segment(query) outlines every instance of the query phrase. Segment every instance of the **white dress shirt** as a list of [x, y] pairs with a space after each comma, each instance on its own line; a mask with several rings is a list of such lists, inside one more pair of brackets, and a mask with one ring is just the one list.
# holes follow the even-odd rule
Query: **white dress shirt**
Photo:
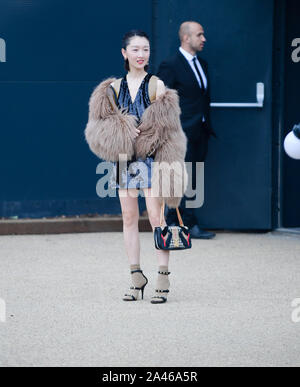
[[[198, 67], [200, 74], [201, 74], [205, 89], [207, 88], [207, 79], [200, 63], [197, 57], [198, 56], [194, 56], [185, 50], [181, 47], [179, 47], [179, 50], [184, 56], [188, 62], [194, 73], [198, 82], [200, 88], [201, 88], [201, 84], [200, 80], [193, 63], [193, 58], [196, 57], [196, 61], [195, 62]], [[203, 123], [205, 121], [205, 117], [203, 117], [202, 119]]]
[[201, 88], [201, 85], [200, 80], [193, 63], [193, 59], [195, 56], [196, 60], [195, 62], [198, 67], [198, 68], [203, 80], [205, 89], [207, 88], [207, 79], [200, 63], [196, 55], [194, 56], [185, 50], [181, 47], [179, 47], [180, 52], [182, 53], [188, 62], [194, 73], [196, 77], [200, 88]]

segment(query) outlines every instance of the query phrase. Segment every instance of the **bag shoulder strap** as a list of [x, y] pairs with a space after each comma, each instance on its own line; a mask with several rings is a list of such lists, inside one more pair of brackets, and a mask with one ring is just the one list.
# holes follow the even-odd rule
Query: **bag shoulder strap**
[[159, 78], [157, 77], [158, 76], [152, 75], [149, 81], [148, 88], [148, 92], [151, 103], [156, 99], [157, 86], [157, 82]]
[[117, 80], [113, 82], [113, 86], [111, 85], [113, 88], [115, 92], [117, 98], [118, 98], [120, 89], [120, 85], [121, 85], [122, 78], [121, 78], [117, 79]]
[[[163, 225], [163, 222], [165, 206], [165, 201], [164, 198], [161, 205], [160, 222], [160, 226], [162, 229]], [[181, 227], [184, 227], [184, 224], [178, 207], [176, 207], [176, 211], [179, 223]]]
[[114, 102], [116, 106], [119, 107], [118, 101], [118, 97], [120, 89], [122, 78], [119, 78], [113, 82], [113, 86], [112, 83], [108, 89], [107, 88], [107, 92], [110, 102], [111, 106], [114, 110]]

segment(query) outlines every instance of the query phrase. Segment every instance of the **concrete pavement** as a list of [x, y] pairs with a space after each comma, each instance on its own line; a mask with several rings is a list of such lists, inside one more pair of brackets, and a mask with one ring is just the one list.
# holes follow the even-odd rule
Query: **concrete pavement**
[[122, 302], [122, 296], [129, 288], [129, 271], [121, 232], [109, 233], [89, 233], [46, 235], [18, 235], [0, 236], [0, 298], [6, 303], [6, 322], [0, 322], [0, 366], [224, 366], [300, 366], [300, 324], [292, 321], [292, 300], [300, 297], [300, 235], [288, 235], [277, 233], [256, 233], [218, 232], [214, 240], [192, 240], [193, 246], [189, 251], [171, 252], [169, 269], [171, 286], [167, 304], [151, 305], [150, 300], [155, 284], [157, 265], [156, 254], [151, 233], [140, 232], [142, 267], [149, 281], [145, 291], [145, 300], [136, 302]]

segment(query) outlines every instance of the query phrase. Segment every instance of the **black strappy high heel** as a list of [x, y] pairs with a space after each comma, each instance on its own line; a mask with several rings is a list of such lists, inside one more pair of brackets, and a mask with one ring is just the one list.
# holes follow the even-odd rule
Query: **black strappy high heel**
[[[167, 302], [167, 297], [164, 296], [160, 293], [169, 293], [169, 289], [155, 289], [155, 293], [156, 295], [152, 297], [151, 302], [151, 303], [156, 304], [164, 303]], [[167, 271], [158, 271], [159, 274], [167, 275], [171, 273]]]
[[141, 290], [141, 299], [143, 299], [144, 295], [144, 289], [148, 282], [148, 280], [146, 276], [144, 275], [142, 270], [138, 269], [140, 270], [132, 270], [131, 273], [132, 274], [136, 272], [138, 272], [142, 273], [142, 276], [145, 278], [146, 282], [143, 286], [139, 287], [135, 286], [131, 286], [130, 289], [133, 290], [132, 294], [125, 294], [124, 297], [132, 297], [130, 298], [123, 298], [124, 301], [134, 301], [138, 300], [139, 291]]

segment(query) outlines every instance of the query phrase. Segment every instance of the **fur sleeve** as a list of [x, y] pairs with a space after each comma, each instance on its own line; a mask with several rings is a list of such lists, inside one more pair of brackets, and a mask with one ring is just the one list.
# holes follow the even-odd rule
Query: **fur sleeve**
[[116, 78], [109, 78], [98, 85], [92, 93], [89, 103], [89, 118], [84, 132], [86, 140], [92, 152], [102, 159], [108, 161], [117, 161], [121, 153], [126, 153], [128, 158], [131, 158], [134, 152], [134, 139], [132, 134], [137, 121], [134, 116], [118, 109], [110, 93], [110, 85]]
[[153, 148], [158, 149], [167, 143], [169, 148], [169, 146], [173, 147], [176, 153], [173, 154], [176, 159], [185, 157], [187, 139], [181, 125], [180, 118], [181, 109], [180, 111], [178, 93], [174, 90], [166, 88], [166, 92], [157, 98], [144, 112], [142, 118], [142, 122], [139, 127], [141, 132], [135, 141], [136, 156], [145, 158], [148, 152]]

